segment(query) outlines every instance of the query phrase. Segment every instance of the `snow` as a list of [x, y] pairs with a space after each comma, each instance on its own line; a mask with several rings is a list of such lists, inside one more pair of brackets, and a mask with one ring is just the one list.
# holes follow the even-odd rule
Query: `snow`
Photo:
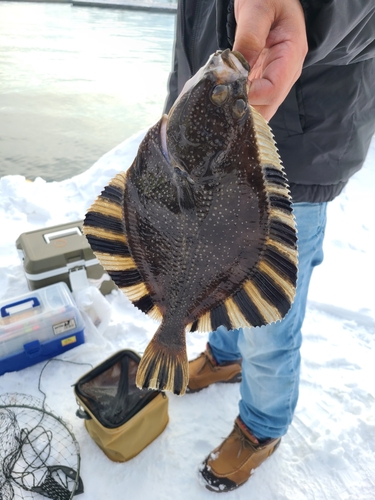
[[[374, 369], [375, 320], [373, 248], [375, 231], [372, 203], [375, 193], [375, 140], [373, 140], [365, 165], [351, 180], [345, 190], [329, 207], [325, 246], [325, 261], [313, 275], [303, 332], [300, 396], [293, 423], [276, 453], [270, 457], [246, 484], [236, 491], [227, 494], [230, 499], [297, 500], [375, 499], [375, 402]], [[205, 489], [200, 482], [198, 471], [201, 461], [229, 434], [238, 411], [239, 386], [234, 384], [212, 386], [200, 392], [179, 397], [169, 394], [169, 423], [163, 433], [136, 457], [125, 463], [112, 463], [96, 445], [84, 428], [83, 421], [75, 416], [77, 407], [71, 385], [90, 368], [86, 365], [51, 362], [43, 372], [41, 387], [47, 393], [47, 405], [70, 425], [80, 445], [82, 461], [81, 470], [85, 491], [79, 498], [86, 500], [117, 499], [121, 498], [161, 500], [201, 500], [214, 498], [216, 494]], [[23, 232], [82, 219], [88, 207], [111, 177], [130, 166], [144, 132], [140, 132], [108, 153], [83, 174], [61, 182], [46, 182], [40, 178], [31, 183], [21, 176], [7, 176], [0, 179], [0, 211], [1, 233], [0, 258], [0, 302], [10, 301], [29, 290], [15, 245], [16, 238]], [[122, 294], [115, 292], [98, 301], [102, 323], [95, 329], [89, 297], [81, 297], [80, 303], [86, 322], [86, 343], [60, 356], [64, 360], [96, 365], [119, 349], [129, 348], [142, 352], [155, 331], [156, 324], [134, 308]], [[11, 392], [26, 393], [39, 398], [38, 381], [44, 362], [18, 372], [7, 373], [0, 377], [0, 393]], [[206, 335], [188, 334], [188, 358], [193, 358], [205, 348]]]

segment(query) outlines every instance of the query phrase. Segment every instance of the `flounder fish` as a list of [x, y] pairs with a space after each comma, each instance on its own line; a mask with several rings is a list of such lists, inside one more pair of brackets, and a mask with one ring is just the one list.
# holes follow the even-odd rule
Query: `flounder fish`
[[168, 115], [164, 115], [147, 133], [130, 168], [126, 172], [116, 175], [90, 208], [84, 222], [84, 231], [97, 257], [117, 285], [139, 309], [160, 321], [160, 325], [145, 351], [137, 371], [137, 385], [141, 388], [149, 388], [183, 394], [188, 383], [188, 365], [185, 336], [186, 331], [212, 331], [223, 325], [229, 330], [241, 327], [261, 326], [280, 320], [286, 315], [294, 299], [297, 273], [297, 237], [288, 184], [270, 129], [259, 113], [249, 105], [247, 96], [249, 65], [241, 53], [228, 50], [216, 52], [186, 85]]

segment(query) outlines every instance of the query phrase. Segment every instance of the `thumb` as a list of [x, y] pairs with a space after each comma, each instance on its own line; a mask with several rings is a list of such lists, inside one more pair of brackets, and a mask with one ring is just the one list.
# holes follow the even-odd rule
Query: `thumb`
[[233, 49], [242, 53], [249, 63], [251, 69], [264, 48], [274, 20], [274, 12], [270, 9], [264, 7], [264, 1], [254, 1], [250, 3], [246, 0], [239, 0], [235, 2], [235, 16], [237, 25]]

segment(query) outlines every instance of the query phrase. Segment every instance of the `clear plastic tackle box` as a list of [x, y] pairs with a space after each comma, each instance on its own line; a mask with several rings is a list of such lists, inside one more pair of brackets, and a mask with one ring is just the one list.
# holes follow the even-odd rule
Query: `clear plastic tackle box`
[[63, 281], [22, 295], [7, 302], [0, 303], [0, 376], [6, 372], [19, 370], [60, 354], [79, 345], [84, 342], [84, 322], [67, 285]]

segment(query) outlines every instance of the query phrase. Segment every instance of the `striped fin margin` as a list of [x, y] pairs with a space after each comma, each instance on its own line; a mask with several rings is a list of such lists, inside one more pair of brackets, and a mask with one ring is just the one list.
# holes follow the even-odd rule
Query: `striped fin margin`
[[259, 162], [262, 169], [270, 206], [270, 213], [269, 232], [262, 258], [257, 265], [251, 276], [244, 284], [241, 290], [212, 310], [206, 313], [188, 326], [186, 330], [203, 332], [214, 331], [221, 325], [230, 330], [242, 327], [252, 327], [265, 325], [280, 320], [287, 314], [294, 300], [297, 278], [298, 253], [297, 248], [297, 234], [295, 222], [292, 210], [292, 202], [286, 176], [278, 154], [273, 135], [267, 123], [259, 113], [251, 107], [251, 114], [253, 119], [254, 133], [258, 148]]
[[124, 228], [124, 216], [123, 211], [126, 174], [123, 172], [116, 175], [105, 188], [89, 209], [86, 215], [83, 225], [83, 231], [87, 238], [94, 253], [103, 267], [117, 285], [138, 308], [156, 320], [161, 321], [162, 317], [158, 308], [154, 303], [132, 257], [127, 241]]

